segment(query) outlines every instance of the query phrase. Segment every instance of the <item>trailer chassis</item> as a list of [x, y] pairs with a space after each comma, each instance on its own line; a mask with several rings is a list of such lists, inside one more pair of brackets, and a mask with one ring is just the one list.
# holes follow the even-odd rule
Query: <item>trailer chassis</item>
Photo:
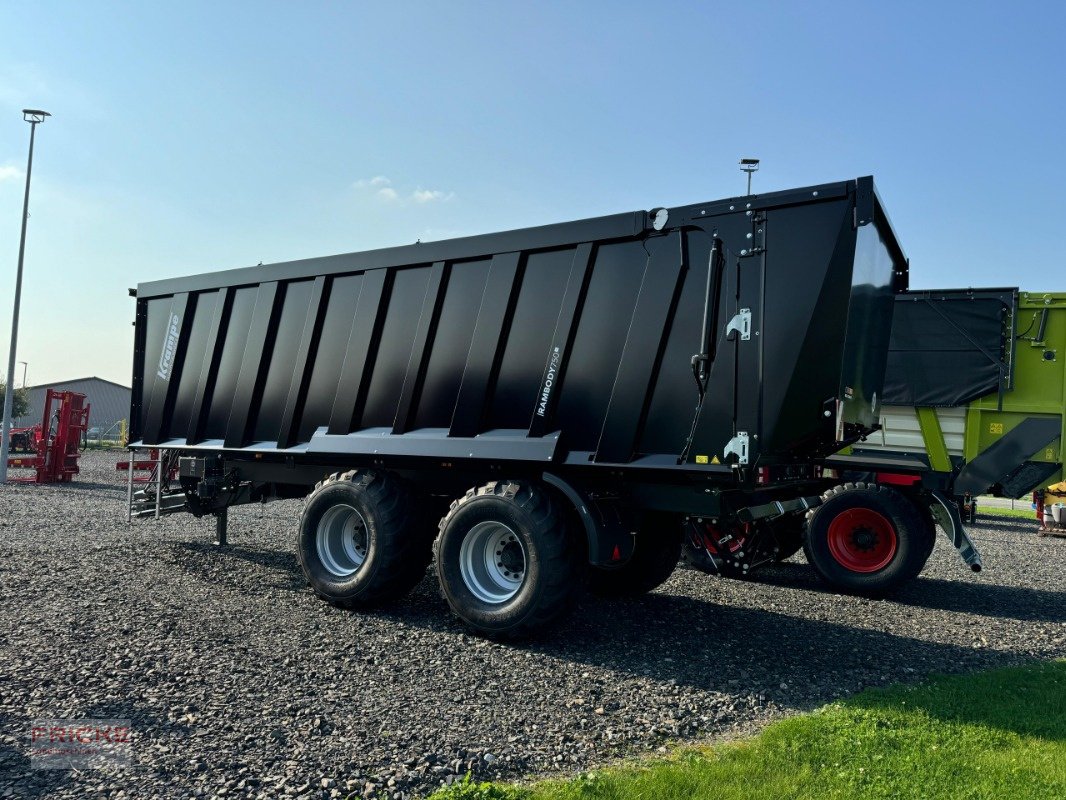
[[[690, 480], [673, 482], [635, 480], [622, 473], [604, 477], [600, 472], [555, 468], [550, 471], [509, 469], [505, 475], [540, 482], [565, 499], [586, 539], [590, 565], [609, 570], [623, 565], [634, 555], [635, 508], [677, 513], [683, 523], [690, 561], [706, 570], [742, 576], [790, 554], [773, 529], [777, 525], [802, 518], [824, 503], [824, 493], [840, 481], [833, 473], [759, 485], [754, 483], [756, 476], [735, 469], [711, 480], [708, 475], [677, 474]], [[181, 512], [215, 517], [216, 545], [228, 544], [228, 507], [303, 497], [327, 475], [351, 467], [350, 463], [298, 463], [293, 459], [164, 449], [147, 486], [134, 493], [132, 470], [128, 489], [129, 517], [156, 517]], [[965, 564], [975, 572], [982, 570], [981, 555], [966, 531], [957, 504], [940, 488], [922, 487], [917, 479], [905, 496], [938, 524]], [[454, 470], [444, 479], [434, 474], [435, 494], [458, 496], [490, 475], [504, 476], [503, 464], [486, 463], [479, 469]], [[376, 460], [365, 467], [388, 470], [418, 486], [426, 471], [441, 465]]]

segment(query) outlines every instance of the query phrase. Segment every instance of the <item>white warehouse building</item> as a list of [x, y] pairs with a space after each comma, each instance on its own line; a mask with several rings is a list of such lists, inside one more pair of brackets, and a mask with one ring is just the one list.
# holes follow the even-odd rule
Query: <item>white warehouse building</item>
[[29, 403], [29, 411], [19, 420], [15, 422], [16, 426], [28, 426], [41, 422], [47, 390], [51, 388], [60, 391], [72, 391], [86, 395], [86, 401], [90, 406], [89, 429], [99, 429], [99, 435], [118, 439], [120, 421], [128, 419], [131, 400], [131, 388], [97, 377], [87, 377], [26, 387]]

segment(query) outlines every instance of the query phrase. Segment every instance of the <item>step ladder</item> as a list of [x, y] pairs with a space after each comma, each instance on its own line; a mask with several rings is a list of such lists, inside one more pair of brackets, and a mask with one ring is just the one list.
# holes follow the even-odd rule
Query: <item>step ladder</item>
[[[127, 471], [127, 522], [131, 523], [133, 518], [153, 517], [157, 519], [166, 514], [176, 513], [185, 509], [186, 503], [185, 495], [180, 486], [174, 484], [178, 469], [177, 452], [163, 449], [134, 447], [130, 446], [130, 459], [118, 463], [115, 469]], [[145, 453], [147, 458], [139, 458], [138, 453]], [[135, 484], [142, 484], [140, 488], [135, 488]], [[136, 475], [137, 471], [146, 474]]]

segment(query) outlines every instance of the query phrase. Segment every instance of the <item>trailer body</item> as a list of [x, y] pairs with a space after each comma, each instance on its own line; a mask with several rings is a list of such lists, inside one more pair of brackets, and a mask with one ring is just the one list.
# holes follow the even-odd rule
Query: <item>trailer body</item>
[[545, 624], [570, 604], [584, 573], [604, 593], [643, 593], [667, 579], [685, 546], [697, 566], [740, 574], [804, 548], [816, 570], [837, 589], [877, 594], [916, 576], [932, 549], [936, 508], [967, 563], [980, 566], [953, 507], [933, 490], [898, 491], [857, 482], [834, 487], [823, 461], [877, 430], [896, 294], [907, 288], [908, 264], [870, 178], [481, 236], [156, 281], [138, 286], [130, 447], [158, 450], [151, 480], [137, 493], [129, 470], [130, 517], [185, 512], [216, 515], [218, 543], [226, 543], [228, 506], [277, 497], [305, 497], [296, 555], [312, 587], [322, 598], [351, 607], [397, 597], [423, 578], [431, 551], [424, 531], [438, 531], [433, 550], [440, 587], [456, 615], [481, 634], [514, 636]]
[[[657, 211], [666, 224], [656, 230], [655, 213], [637, 212], [559, 225], [154, 282], [138, 286], [130, 439], [135, 445], [254, 454], [260, 458], [373, 460], [383, 456], [451, 462], [513, 461], [615, 469], [620, 466], [733, 477], [733, 461], [753, 467], [804, 462], [812, 453], [829, 453], [876, 425], [894, 291], [906, 285], [907, 265], [868, 178], [850, 182]], [[702, 353], [706, 360], [706, 396], [689, 446], [699, 395], [691, 360]], [[747, 434], [746, 449], [738, 458], [740, 433]]]

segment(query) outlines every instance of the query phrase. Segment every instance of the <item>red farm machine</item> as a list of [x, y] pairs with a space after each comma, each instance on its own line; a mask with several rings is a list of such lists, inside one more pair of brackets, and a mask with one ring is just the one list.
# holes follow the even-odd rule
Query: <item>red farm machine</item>
[[19, 452], [29, 453], [30, 452], [36, 452], [36, 445], [42, 436], [42, 427], [39, 423], [32, 426], [26, 427], [12, 428], [10, 432], [10, 452], [14, 453]]
[[80, 446], [88, 426], [90, 407], [84, 394], [73, 392], [48, 389], [46, 394], [42, 422], [29, 428], [11, 429], [11, 440], [13, 445], [18, 444], [20, 449], [28, 449], [31, 454], [9, 457], [8, 467], [32, 470], [31, 474], [9, 477], [9, 482], [28, 483], [47, 483], [70, 482], [79, 471]]

